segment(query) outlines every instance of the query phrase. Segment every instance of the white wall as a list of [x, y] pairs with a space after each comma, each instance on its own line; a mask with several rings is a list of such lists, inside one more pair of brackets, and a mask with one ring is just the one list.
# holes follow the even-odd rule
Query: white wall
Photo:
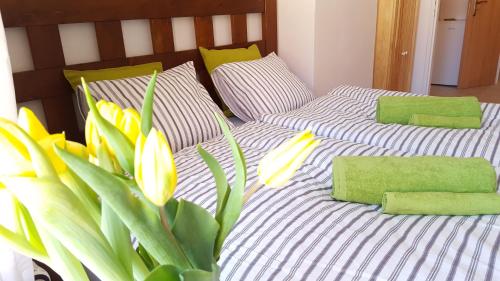
[[314, 90], [317, 95], [323, 95], [333, 88], [343, 84], [355, 85], [365, 87], [372, 87], [377, 11], [377, 1], [369, 0], [317, 0], [316, 6], [315, 65], [315, 79]]
[[372, 85], [377, 6], [376, 1], [370, 0], [278, 0], [278, 36], [279, 54], [287, 63], [292, 71], [296, 74], [318, 95], [323, 95], [333, 88], [343, 84], [347, 84], [368, 87]]
[[317, 0], [278, 0], [278, 50], [279, 56], [285, 60], [291, 71], [298, 75], [306, 84], [309, 88], [313, 89], [315, 84], [315, 26], [316, 4]]

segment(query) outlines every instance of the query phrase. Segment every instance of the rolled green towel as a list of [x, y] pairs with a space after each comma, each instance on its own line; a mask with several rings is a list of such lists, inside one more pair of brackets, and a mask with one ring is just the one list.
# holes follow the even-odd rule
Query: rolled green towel
[[376, 118], [378, 123], [382, 123], [386, 124], [393, 123], [407, 125], [412, 115], [417, 114], [439, 114], [440, 116], [455, 117], [475, 117], [481, 119], [482, 117], [482, 113], [479, 101], [476, 97], [435, 97], [425, 96], [421, 97], [413, 96], [382, 96], [378, 98]]
[[382, 206], [383, 213], [398, 215], [462, 215], [466, 216], [471, 215], [491, 215], [500, 214], [500, 196], [495, 193], [461, 193], [439, 192], [386, 192], [383, 197]]
[[481, 119], [478, 117], [450, 117], [437, 115], [413, 114], [409, 121], [409, 125], [419, 126], [426, 127], [447, 128], [456, 129], [481, 129]]
[[333, 158], [333, 188], [332, 197], [338, 200], [370, 204], [381, 204], [384, 192], [469, 192], [473, 193], [494, 192], [496, 188], [496, 172], [489, 162], [482, 158], [463, 158], [428, 156], [416, 157], [394, 157], [390, 156], [378, 157], [354, 156], [344, 156]]

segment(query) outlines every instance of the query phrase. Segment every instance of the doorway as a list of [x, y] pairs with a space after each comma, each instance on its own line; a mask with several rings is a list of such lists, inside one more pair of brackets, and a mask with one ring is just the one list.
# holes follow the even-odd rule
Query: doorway
[[[399, 0], [378, 0], [379, 6], [379, 13], [377, 23], [377, 38], [375, 54], [374, 83], [374, 88], [402, 90], [422, 94], [441, 94], [452, 95], [455, 89], [460, 96], [459, 89], [467, 89], [495, 85], [498, 80], [500, 64], [500, 0], [442, 0], [408, 1], [421, 4], [410, 7], [398, 6]], [[408, 32], [416, 21], [412, 36], [406, 36], [408, 44], [403, 51], [392, 46], [399, 46], [392, 43], [401, 41], [398, 31], [402, 30]], [[405, 73], [411, 76], [409, 87], [393, 87], [399, 83], [391, 79], [399, 78], [391, 73]], [[396, 13], [389, 13], [389, 15], [399, 15], [404, 14], [397, 8], [408, 9], [404, 17], [383, 17], [392, 9], [381, 9], [381, 3], [389, 3], [396, 7]], [[391, 64], [391, 58], [396, 58], [395, 62], [414, 62], [411, 69], [401, 67], [397, 64]], [[432, 85], [440, 85], [441, 90], [446, 86], [446, 91], [432, 91]], [[481, 91], [483, 93], [498, 92], [498, 87], [491, 90]], [[394, 18], [404, 22], [405, 29], [397, 28], [402, 24]], [[381, 30], [392, 36], [383, 38], [380, 34], [385, 35]], [[497, 99], [500, 104], [500, 91]], [[414, 14], [416, 20], [411, 20]], [[419, 11], [414, 12], [415, 6]], [[393, 83], [379, 83], [389, 81]]]
[[[447, 96], [453, 96], [474, 95], [485, 101], [500, 103], [500, 87], [497, 86], [500, 66], [500, 0], [438, 0], [435, 7], [435, 26], [433, 55], [425, 59], [431, 60], [431, 67], [428, 74], [430, 83], [428, 87], [430, 95]], [[420, 81], [412, 81], [418, 85]]]

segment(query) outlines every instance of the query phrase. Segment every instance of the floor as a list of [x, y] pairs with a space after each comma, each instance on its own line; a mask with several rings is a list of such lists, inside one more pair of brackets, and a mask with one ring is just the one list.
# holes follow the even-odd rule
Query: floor
[[481, 102], [500, 103], [500, 82], [493, 86], [473, 88], [467, 89], [457, 89], [456, 87], [444, 86], [432, 85], [430, 93], [433, 96], [448, 96], [446, 97], [455, 96], [476, 96]]

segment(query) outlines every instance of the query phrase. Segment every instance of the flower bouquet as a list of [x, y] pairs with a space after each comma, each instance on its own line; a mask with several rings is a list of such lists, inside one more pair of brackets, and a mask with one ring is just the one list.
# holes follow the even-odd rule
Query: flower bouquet
[[[243, 206], [250, 196], [264, 185], [276, 187], [285, 185], [307, 157], [319, 143], [309, 131], [301, 133], [264, 157], [258, 167], [259, 181], [251, 185], [245, 195], [247, 181], [245, 157], [222, 117], [216, 116], [232, 152], [236, 177], [230, 185], [224, 171], [216, 159], [199, 145], [197, 149], [213, 175], [217, 191], [217, 207], [214, 215], [194, 203], [173, 197], [177, 181], [176, 168], [171, 150], [163, 134], [153, 128], [152, 117], [156, 73], [148, 84], [141, 114], [132, 109], [121, 109], [115, 104], [104, 101], [95, 102], [82, 78], [82, 83], [90, 110], [85, 127], [86, 146], [66, 140], [64, 134], [49, 134], [33, 113], [25, 108], [20, 108], [18, 124], [0, 118], [0, 144], [2, 160], [0, 166], [0, 196], [8, 198], [11, 209], [16, 226], [13, 230], [0, 225], [0, 240], [19, 252], [49, 265], [66, 280], [89, 280], [85, 267], [103, 281], [155, 280], [218, 280], [221, 273], [217, 263], [225, 240], [238, 220]], [[139, 243], [133, 247], [131, 237], [135, 237]]]

